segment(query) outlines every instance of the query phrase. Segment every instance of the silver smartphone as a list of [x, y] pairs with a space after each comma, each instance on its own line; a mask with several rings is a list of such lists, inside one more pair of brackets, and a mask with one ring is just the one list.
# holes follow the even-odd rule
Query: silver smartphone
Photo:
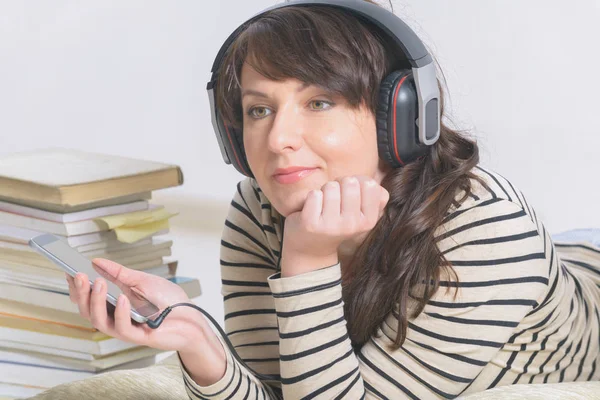
[[33, 248], [56, 264], [70, 275], [74, 277], [78, 271], [84, 273], [89, 277], [91, 287], [96, 278], [101, 277], [105, 279], [107, 284], [107, 301], [115, 307], [120, 293], [125, 294], [130, 301], [131, 307], [131, 318], [135, 321], [142, 323], [159, 315], [159, 308], [145, 298], [132, 291], [130, 287], [119, 281], [109, 276], [76, 250], [69, 246], [67, 242], [59, 237], [51, 234], [43, 234], [30, 239], [29, 245]]

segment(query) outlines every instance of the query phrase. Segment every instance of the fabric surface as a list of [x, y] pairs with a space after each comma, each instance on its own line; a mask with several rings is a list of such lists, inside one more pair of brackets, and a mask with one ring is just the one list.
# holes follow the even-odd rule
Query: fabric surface
[[459, 398], [459, 400], [600, 400], [600, 382], [583, 382], [550, 384], [514, 385], [501, 387]]
[[[262, 382], [229, 354], [225, 377], [207, 388], [196, 385], [184, 369], [184, 380], [190, 398], [276, 398], [279, 389], [287, 399], [306, 398], [360, 398], [366, 392], [367, 398], [451, 398], [509, 384], [597, 380], [600, 376], [599, 362], [600, 250], [592, 247], [570, 247], [568, 260], [561, 259], [550, 236], [521, 191], [501, 176], [487, 169], [477, 168], [473, 171], [485, 181], [485, 186], [473, 180], [473, 194], [456, 209], [452, 209], [436, 233], [439, 247], [454, 267], [459, 281], [444, 277], [440, 289], [417, 318], [410, 321], [406, 341], [399, 350], [388, 348], [396, 334], [396, 315], [390, 312], [377, 334], [355, 354], [352, 350], [344, 320], [339, 264], [318, 271], [282, 279], [277, 272], [282, 240], [281, 216], [274, 210], [254, 180], [249, 178], [240, 183], [233, 199], [222, 236], [221, 260], [226, 332], [241, 357], [253, 371], [279, 377], [276, 384]], [[458, 296], [447, 290], [458, 287]]]
[[[188, 399], [176, 356], [162, 362], [163, 364], [136, 370], [124, 370], [103, 374], [93, 378], [60, 385], [32, 398], [32, 400], [183, 400]], [[498, 388], [460, 398], [460, 400], [582, 400], [600, 400], [600, 382], [578, 382], [574, 383], [517, 385]]]
[[139, 369], [111, 371], [86, 379], [59, 385], [31, 398], [37, 400], [184, 400], [188, 398], [182, 379], [178, 357], [174, 355], [156, 365]]

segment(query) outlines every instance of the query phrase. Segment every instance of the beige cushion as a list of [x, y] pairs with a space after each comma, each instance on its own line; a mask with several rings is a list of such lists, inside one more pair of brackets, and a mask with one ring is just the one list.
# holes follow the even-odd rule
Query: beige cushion
[[[109, 372], [87, 379], [57, 386], [42, 393], [32, 398], [38, 400], [119, 400], [125, 399], [132, 400], [187, 400], [188, 396], [185, 390], [177, 355], [174, 354], [155, 366], [139, 369]], [[506, 386], [466, 396], [460, 397], [460, 400], [493, 400], [497, 399], [508, 400], [552, 400], [556, 399], [567, 400], [587, 400], [600, 399], [600, 382], [579, 382], [573, 383], [522, 385]]]
[[185, 400], [189, 399], [185, 389], [177, 355], [174, 354], [161, 362], [153, 366], [139, 369], [114, 371], [101, 374], [94, 377], [57, 386], [31, 398], [38, 400], [153, 400]]
[[594, 382], [577, 382], [550, 384], [517, 385], [505, 386], [466, 396], [460, 397], [459, 400], [494, 400], [498, 399], [507, 400], [594, 400], [600, 400], [600, 381]]

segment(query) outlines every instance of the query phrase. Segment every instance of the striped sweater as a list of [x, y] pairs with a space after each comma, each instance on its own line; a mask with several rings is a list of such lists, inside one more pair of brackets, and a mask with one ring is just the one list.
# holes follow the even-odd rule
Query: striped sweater
[[[239, 183], [224, 227], [221, 244], [221, 269], [225, 311], [225, 332], [250, 370], [238, 362], [226, 348], [227, 364], [225, 375], [219, 382], [207, 387], [198, 386], [181, 366], [187, 391], [191, 399], [357, 399], [361, 398], [400, 399], [444, 399], [510, 384], [595, 380], [600, 378], [600, 250], [591, 246], [555, 245], [534, 210], [517, 188], [497, 173], [477, 166], [473, 171], [487, 183], [487, 188], [473, 180], [473, 193], [457, 208], [452, 208], [436, 233], [439, 248], [451, 263], [459, 278], [444, 280], [421, 314], [410, 320], [405, 343], [396, 351], [389, 347], [396, 335], [397, 321], [393, 310], [382, 323], [377, 334], [359, 349], [353, 350], [348, 335], [343, 309], [340, 264], [294, 277], [281, 278], [278, 269], [282, 238], [281, 217], [271, 205], [254, 180], [249, 178]], [[276, 379], [270, 382], [260, 380], [254, 373], [275, 375]]]

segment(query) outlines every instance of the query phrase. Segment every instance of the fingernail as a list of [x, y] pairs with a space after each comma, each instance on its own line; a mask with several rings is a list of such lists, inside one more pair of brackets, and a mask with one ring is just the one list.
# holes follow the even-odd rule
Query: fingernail
[[75, 285], [77, 289], [78, 287], [78, 289], [82, 287], [82, 285], [81, 278], [77, 277], [75, 277]]
[[94, 291], [98, 293], [99, 291], [100, 293], [102, 286], [101, 288], [102, 282], [100, 281], [96, 281], [94, 285]]

